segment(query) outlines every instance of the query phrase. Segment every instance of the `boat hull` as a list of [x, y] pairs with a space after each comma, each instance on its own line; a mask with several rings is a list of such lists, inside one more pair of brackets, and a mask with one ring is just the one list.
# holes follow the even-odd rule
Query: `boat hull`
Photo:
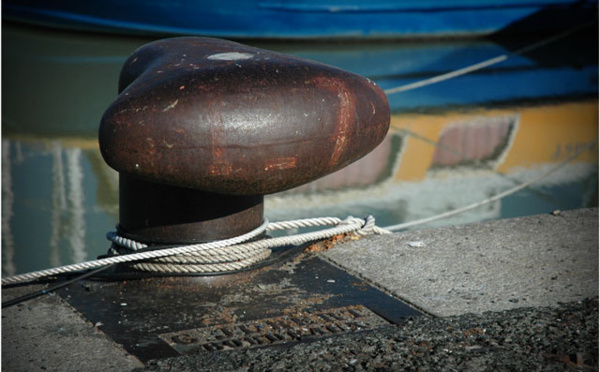
[[230, 38], [309, 39], [365, 39], [476, 36], [508, 31], [515, 33], [535, 31], [553, 31], [560, 27], [578, 24], [587, 18], [596, 17], [597, 4], [591, 1], [563, 0], [451, 0], [406, 0], [402, 1], [380, 0], [370, 2], [345, 0], [298, 0], [294, 1], [260, 0], [251, 1], [229, 0], [180, 1], [156, 0], [131, 1], [109, 0], [74, 1], [70, 0], [43, 1], [39, 0], [3, 0], [3, 19], [12, 20], [68, 29], [128, 34], [157, 35], [197, 35]]

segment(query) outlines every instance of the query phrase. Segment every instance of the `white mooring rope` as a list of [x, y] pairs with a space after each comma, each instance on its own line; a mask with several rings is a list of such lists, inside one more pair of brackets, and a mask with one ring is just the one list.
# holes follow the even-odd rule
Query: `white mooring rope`
[[[111, 264], [133, 262], [132, 267], [138, 270], [156, 272], [197, 273], [216, 273], [242, 269], [262, 260], [271, 254], [270, 248], [289, 245], [297, 245], [329, 238], [340, 234], [353, 233], [359, 236], [370, 234], [385, 234], [390, 232], [375, 225], [375, 221], [372, 216], [362, 219], [350, 216], [343, 220], [331, 217], [305, 219], [273, 223], [266, 220], [257, 229], [237, 237], [213, 242], [140, 252], [135, 252], [148, 246], [122, 237], [113, 232], [107, 233], [107, 239], [114, 243], [108, 251], [114, 255], [106, 258], [74, 264], [8, 277], [2, 279], [2, 285], [12, 284], [29, 281], [48, 276], [95, 268]], [[300, 234], [246, 242], [266, 231], [270, 231], [306, 227], [326, 226], [333, 225], [334, 227], [322, 230]], [[154, 260], [151, 262], [136, 262], [143, 260]]]

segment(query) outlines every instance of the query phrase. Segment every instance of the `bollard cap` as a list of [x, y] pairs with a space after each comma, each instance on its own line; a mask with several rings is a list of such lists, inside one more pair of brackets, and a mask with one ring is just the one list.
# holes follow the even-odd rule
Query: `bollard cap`
[[327, 65], [218, 39], [194, 37], [184, 37], [159, 40], [141, 47], [128, 58], [121, 72], [118, 97], [103, 115], [99, 132], [100, 148], [105, 161], [117, 171], [146, 181], [230, 195], [260, 195], [282, 191], [311, 181], [340, 169], [367, 154], [383, 140], [389, 127], [390, 111], [386, 96], [376, 84], [367, 78]]

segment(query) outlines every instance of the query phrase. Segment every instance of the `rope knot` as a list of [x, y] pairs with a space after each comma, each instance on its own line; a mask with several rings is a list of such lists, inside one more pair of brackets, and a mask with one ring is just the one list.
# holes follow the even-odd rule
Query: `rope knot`
[[357, 231], [356, 232], [357, 235], [363, 236], [371, 234], [375, 233], [374, 232], [375, 223], [375, 219], [372, 215], [368, 215], [363, 221], [364, 223], [361, 228]]
[[359, 236], [364, 236], [372, 234], [388, 234], [392, 232], [386, 230], [375, 225], [375, 219], [372, 215], [368, 215], [367, 217], [363, 219], [349, 216], [338, 224], [343, 225], [357, 225], [357, 229], [353, 233]]

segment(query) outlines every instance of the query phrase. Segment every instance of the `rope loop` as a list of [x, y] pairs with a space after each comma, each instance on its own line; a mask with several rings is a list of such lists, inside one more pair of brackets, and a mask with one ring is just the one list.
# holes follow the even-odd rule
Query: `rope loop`
[[375, 223], [375, 219], [372, 215], [368, 215], [364, 220], [358, 219], [362, 224], [361, 228], [355, 232], [356, 235], [363, 236], [374, 234], [390, 234], [391, 231], [378, 227]]
[[111, 231], [106, 234], [106, 239], [114, 243], [111, 248], [115, 246], [123, 247], [134, 251], [142, 249], [147, 247], [147, 245], [142, 243], [137, 242], [118, 235], [117, 231]]
[[361, 236], [367, 235], [373, 233], [374, 222], [374, 218], [370, 215], [364, 220], [364, 224], [360, 227], [362, 228], [354, 233], [358, 235]]
[[[327, 239], [340, 234], [352, 233], [361, 236], [372, 234], [384, 234], [390, 232], [375, 226], [375, 220], [371, 215], [364, 219], [349, 216], [344, 220], [334, 217], [312, 218], [270, 223], [267, 219], [257, 228], [240, 236], [219, 241], [153, 250], [142, 250], [149, 245], [120, 236], [114, 231], [106, 234], [106, 238], [112, 242], [108, 257], [90, 261], [18, 275], [2, 279], [2, 285], [31, 281], [43, 277], [99, 267], [111, 264], [126, 264], [137, 270], [152, 272], [171, 273], [213, 273], [226, 272], [246, 268], [267, 258], [271, 253], [271, 248], [292, 245], [298, 245], [313, 241]], [[320, 226], [333, 226], [326, 229], [300, 234], [249, 241], [266, 231], [293, 229]]]

